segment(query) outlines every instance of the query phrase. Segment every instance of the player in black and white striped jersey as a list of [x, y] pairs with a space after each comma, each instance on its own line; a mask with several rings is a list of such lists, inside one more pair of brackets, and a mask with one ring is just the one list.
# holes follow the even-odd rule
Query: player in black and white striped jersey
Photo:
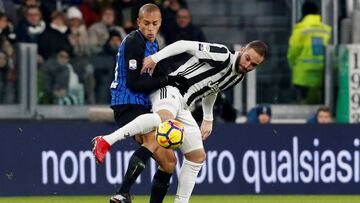
[[[179, 91], [176, 87], [167, 86], [151, 94], [150, 99], [152, 103], [153, 115], [158, 114], [162, 120], [165, 118], [177, 119], [184, 124], [186, 136], [183, 144], [180, 149], [184, 155], [184, 162], [180, 171], [178, 187], [175, 199], [175, 203], [184, 203], [188, 202], [192, 192], [198, 172], [199, 172], [205, 159], [205, 152], [202, 141], [206, 139], [210, 135], [213, 124], [213, 107], [218, 92], [231, 88], [243, 79], [247, 72], [253, 70], [263, 61], [267, 51], [267, 46], [261, 41], [254, 41], [249, 43], [239, 51], [235, 52], [231, 52], [223, 45], [189, 41], [178, 41], [166, 47], [162, 50], [144, 59], [142, 72], [153, 72], [156, 64], [162, 60], [185, 52], [191, 56], [186, 62], [181, 65], [173, 72], [169, 75], [181, 75], [187, 79], [186, 89]], [[203, 119], [200, 129], [188, 109], [194, 102], [202, 97]]]
[[[181, 75], [188, 79], [190, 87], [184, 95], [187, 105], [189, 106], [196, 100], [207, 95], [227, 89], [235, 85], [242, 80], [246, 72], [252, 69], [245, 70], [246, 64], [242, 66], [236, 65], [240, 52], [231, 52], [224, 45], [187, 41], [178, 41], [157, 54], [154, 54], [151, 58], [145, 59], [144, 63], [145, 67], [142, 71], [151, 71], [147, 67], [149, 62], [152, 65], [168, 57], [180, 54], [185, 50], [192, 56], [182, 65], [175, 71], [169, 75]], [[254, 61], [250, 67], [254, 67], [262, 61]]]
[[[137, 134], [144, 134], [153, 130], [162, 122], [169, 119], [176, 119], [184, 124], [186, 136], [183, 143], [180, 148], [185, 158], [180, 171], [178, 189], [176, 194], [175, 203], [181, 203], [188, 202], [195, 184], [196, 177], [202, 166], [205, 159], [205, 152], [202, 141], [206, 139], [210, 134], [213, 126], [213, 106], [218, 92], [225, 90], [233, 86], [242, 80], [248, 71], [254, 70], [256, 66], [262, 63], [267, 52], [267, 45], [261, 41], [254, 41], [249, 43], [239, 51], [235, 52], [229, 51], [224, 45], [190, 41], [178, 41], [166, 47], [160, 51], [144, 59], [142, 72], [147, 72], [152, 74], [157, 63], [167, 58], [181, 54], [187, 53], [189, 55], [184, 62], [179, 64], [170, 75], [180, 75], [184, 77], [183, 84], [175, 85], [179, 88], [167, 86], [151, 94], [150, 97], [153, 113], [146, 114], [139, 116], [129, 123], [112, 134], [118, 140], [124, 139], [125, 136], [133, 136]], [[202, 123], [200, 129], [188, 109], [191, 104], [202, 97], [202, 105], [204, 114]], [[155, 157], [158, 159], [166, 159], [168, 158], [160, 155]]]

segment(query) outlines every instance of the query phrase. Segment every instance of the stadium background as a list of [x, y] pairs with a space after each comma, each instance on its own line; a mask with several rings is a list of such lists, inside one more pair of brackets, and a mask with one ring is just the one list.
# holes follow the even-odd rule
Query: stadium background
[[[292, 28], [301, 18], [301, 0], [227, 0], [221, 1], [207, 0], [178, 1], [190, 10], [194, 24], [202, 29], [207, 41], [220, 43], [235, 48], [253, 39], [262, 39], [270, 45], [270, 55], [257, 71], [248, 75], [246, 81], [222, 96], [216, 107], [217, 118], [214, 132], [204, 145], [208, 151], [206, 165], [199, 175], [192, 202], [359, 202], [360, 160], [359, 150], [360, 142], [358, 120], [360, 100], [358, 71], [360, 50], [358, 45], [360, 33], [356, 21], [359, 17], [360, 2], [356, 0], [331, 0], [313, 1], [321, 7], [322, 20], [333, 28], [330, 46], [326, 47], [324, 97], [322, 103], [307, 105], [300, 104], [292, 95], [291, 72], [286, 59], [289, 38]], [[23, 43], [19, 40], [7, 38], [14, 50], [10, 55], [6, 51], [5, 40], [2, 35], [1, 50], [7, 53], [7, 71], [2, 70], [0, 90], [0, 125], [2, 141], [0, 145], [1, 158], [0, 171], [0, 202], [107, 202], [108, 195], [115, 191], [135, 143], [130, 141], [118, 144], [114, 148], [109, 165], [101, 166], [95, 165], [90, 153], [90, 138], [115, 130], [107, 100], [108, 82], [113, 70], [112, 57], [99, 52], [81, 57], [87, 61], [96, 85], [89, 91], [86, 80], [79, 75], [81, 88], [74, 91], [78, 100], [51, 101], [43, 98], [44, 83], [42, 76], [44, 62], [38, 61], [38, 43]], [[58, 10], [66, 13], [68, 8], [73, 5], [81, 7], [88, 2], [92, 2], [97, 6], [111, 5], [118, 9], [121, 4], [123, 17], [118, 26], [131, 16], [131, 9], [140, 6], [144, 1], [63, 1], [41, 1], [44, 20], [49, 23], [49, 11]], [[248, 112], [258, 104], [270, 104], [272, 109], [272, 125], [244, 124]], [[0, 1], [0, 9], [12, 22], [15, 35], [23, 14], [24, 4], [22, 0]], [[340, 124], [318, 125], [304, 123], [312, 116], [320, 105], [330, 106]], [[135, 202], [146, 202], [150, 186], [150, 178], [156, 165], [152, 162], [134, 188]], [[227, 103], [236, 109], [236, 123], [227, 123], [224, 107]], [[175, 175], [169, 193], [173, 195], [176, 189]], [[161, 5], [175, 1], [155, 1]], [[171, 202], [174, 196], [169, 196], [165, 202]]]

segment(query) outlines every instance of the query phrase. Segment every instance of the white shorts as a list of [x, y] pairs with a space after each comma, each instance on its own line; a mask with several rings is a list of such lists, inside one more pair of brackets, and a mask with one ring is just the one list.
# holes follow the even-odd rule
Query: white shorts
[[180, 148], [183, 154], [185, 154], [194, 150], [201, 149], [203, 148], [203, 144], [199, 127], [196, 122], [191, 113], [187, 108], [187, 106], [182, 96], [177, 88], [171, 86], [167, 86], [156, 91], [150, 95], [150, 99], [152, 103], [152, 109], [154, 113], [164, 109], [170, 111], [175, 117], [175, 119], [183, 123], [185, 131], [184, 141]]

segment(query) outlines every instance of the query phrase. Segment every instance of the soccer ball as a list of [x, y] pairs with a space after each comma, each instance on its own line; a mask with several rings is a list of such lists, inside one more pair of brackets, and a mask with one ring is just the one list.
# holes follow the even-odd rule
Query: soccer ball
[[156, 131], [156, 139], [159, 145], [165, 148], [170, 149], [175, 149], [179, 147], [180, 147], [183, 142], [184, 136], [184, 127], [182, 123], [176, 120], [169, 120], [160, 124]]

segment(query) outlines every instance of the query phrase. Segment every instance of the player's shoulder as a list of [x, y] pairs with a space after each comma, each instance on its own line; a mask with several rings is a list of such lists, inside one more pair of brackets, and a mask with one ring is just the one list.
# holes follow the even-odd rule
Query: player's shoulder
[[228, 47], [222, 44], [214, 43], [203, 42], [199, 42], [199, 51], [207, 51], [215, 53], [228, 53], [230, 52]]
[[145, 41], [144, 40], [139, 32], [140, 31], [135, 30], [128, 34], [127, 38], [126, 36], [125, 46], [128, 48], [142, 48], [146, 47]]

